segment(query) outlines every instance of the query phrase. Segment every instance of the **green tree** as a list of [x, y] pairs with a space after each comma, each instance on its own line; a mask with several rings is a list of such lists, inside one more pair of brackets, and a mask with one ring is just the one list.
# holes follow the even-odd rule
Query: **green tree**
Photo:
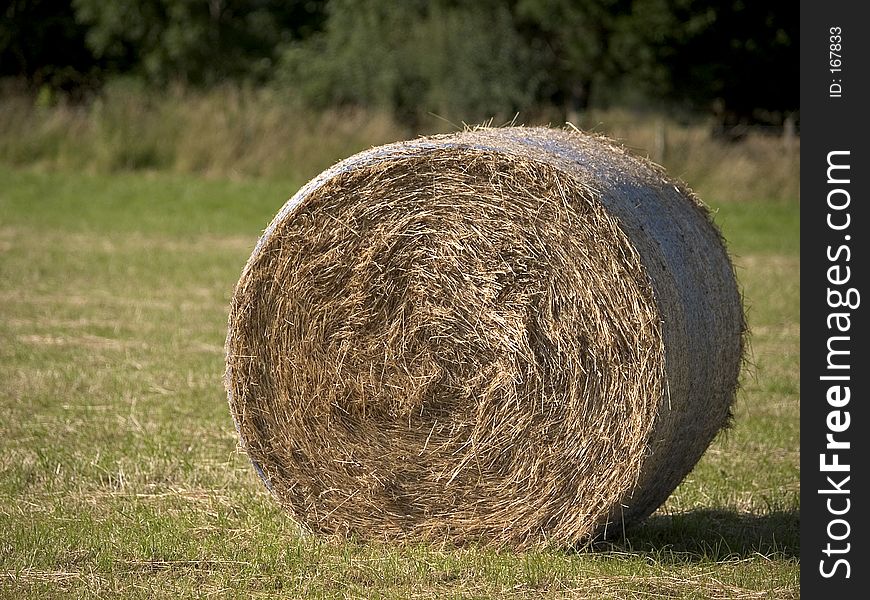
[[10, 0], [0, 12], [0, 77], [12, 77], [19, 78], [31, 87], [73, 92], [95, 87], [99, 83], [101, 66], [85, 43], [86, 29], [76, 22], [70, 0]]
[[508, 117], [531, 106], [542, 72], [535, 67], [534, 58], [516, 28], [508, 5], [497, 0], [473, 2], [411, 0], [404, 2], [373, 0], [363, 3], [346, 0], [334, 0], [328, 4], [328, 21], [322, 33], [288, 47], [283, 58], [280, 79], [299, 90], [315, 105], [348, 104], [385, 107], [396, 112], [401, 119], [412, 124], [426, 111], [449, 118], [477, 120], [493, 117]]
[[725, 126], [751, 122], [780, 123], [785, 115], [799, 109], [799, 11], [797, 6], [785, 0], [771, 0], [764, 2], [729, 0], [714, 2], [695, 0], [671, 0], [675, 26], [654, 46], [658, 60], [670, 75], [669, 92], [672, 97], [690, 98], [695, 106], [714, 107]]
[[631, 0], [515, 0], [514, 12], [517, 22], [530, 47], [539, 58], [548, 76], [538, 91], [539, 98], [564, 108], [567, 114], [584, 112], [592, 100], [597, 86], [610, 84], [621, 75], [625, 66], [616, 60], [612, 50], [612, 46], [618, 25], [631, 10]]
[[549, 76], [538, 96], [574, 111], [582, 111], [602, 90], [611, 94], [630, 88], [633, 97], [644, 96], [654, 105], [677, 104], [697, 110], [715, 110], [723, 123], [776, 121], [799, 107], [798, 9], [791, 3], [781, 0], [758, 2], [733, 0], [514, 0], [514, 14], [529, 44], [544, 58]]
[[87, 43], [96, 55], [104, 59], [118, 71], [136, 71], [150, 82], [160, 84], [175, 81], [192, 84], [212, 84], [226, 78], [265, 81], [271, 74], [278, 47], [293, 39], [307, 35], [321, 25], [324, 1], [304, 0], [141, 0], [73, 0], [77, 18], [88, 25]]

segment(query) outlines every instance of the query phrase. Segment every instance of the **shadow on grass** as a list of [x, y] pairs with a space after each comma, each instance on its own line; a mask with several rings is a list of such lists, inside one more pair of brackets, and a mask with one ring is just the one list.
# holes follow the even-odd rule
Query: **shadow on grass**
[[748, 558], [760, 555], [768, 557], [799, 558], [799, 513], [798, 509], [786, 510], [776, 510], [763, 515], [756, 515], [724, 510], [705, 509], [670, 515], [654, 516], [614, 537], [594, 543], [590, 548], [595, 551], [625, 552], [635, 554], [645, 554], [659, 561], [682, 563], [713, 560], [718, 561]]

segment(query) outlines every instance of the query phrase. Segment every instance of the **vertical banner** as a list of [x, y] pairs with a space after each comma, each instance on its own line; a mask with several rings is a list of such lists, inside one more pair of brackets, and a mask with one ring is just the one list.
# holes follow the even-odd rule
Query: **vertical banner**
[[801, 590], [803, 598], [866, 598], [870, 591], [870, 532], [867, 527], [870, 441], [867, 382], [870, 377], [867, 322], [867, 238], [870, 232], [867, 208], [870, 176], [867, 78], [870, 61], [868, 22], [864, 3], [841, 0], [801, 3], [801, 351]]

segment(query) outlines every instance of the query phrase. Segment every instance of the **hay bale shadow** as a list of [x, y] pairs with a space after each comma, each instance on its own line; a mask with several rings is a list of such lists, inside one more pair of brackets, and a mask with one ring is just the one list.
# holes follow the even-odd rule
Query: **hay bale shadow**
[[775, 556], [787, 559], [798, 559], [800, 547], [800, 525], [799, 510], [795, 508], [787, 510], [776, 510], [760, 515], [720, 509], [699, 509], [676, 514], [652, 516], [642, 523], [610, 539], [594, 543], [586, 549], [595, 552], [623, 552], [650, 556], [657, 561], [672, 564], [681, 564], [705, 561], [721, 561], [745, 559], [761, 555], [767, 557]]

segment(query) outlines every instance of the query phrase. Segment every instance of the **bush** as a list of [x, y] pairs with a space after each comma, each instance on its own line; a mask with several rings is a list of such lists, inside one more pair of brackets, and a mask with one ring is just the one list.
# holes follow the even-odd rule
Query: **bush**
[[282, 56], [276, 78], [282, 84], [297, 90], [308, 103], [318, 108], [337, 104], [379, 108], [394, 112], [401, 121], [417, 125], [422, 114], [433, 113], [448, 119], [480, 121], [489, 118], [504, 119], [531, 108], [540, 76], [533, 57], [515, 29], [511, 15], [504, 3], [490, 2], [457, 5], [443, 1], [394, 3], [387, 0], [376, 0], [362, 4], [338, 0], [329, 5], [330, 13], [325, 31], [305, 41], [290, 45]]

